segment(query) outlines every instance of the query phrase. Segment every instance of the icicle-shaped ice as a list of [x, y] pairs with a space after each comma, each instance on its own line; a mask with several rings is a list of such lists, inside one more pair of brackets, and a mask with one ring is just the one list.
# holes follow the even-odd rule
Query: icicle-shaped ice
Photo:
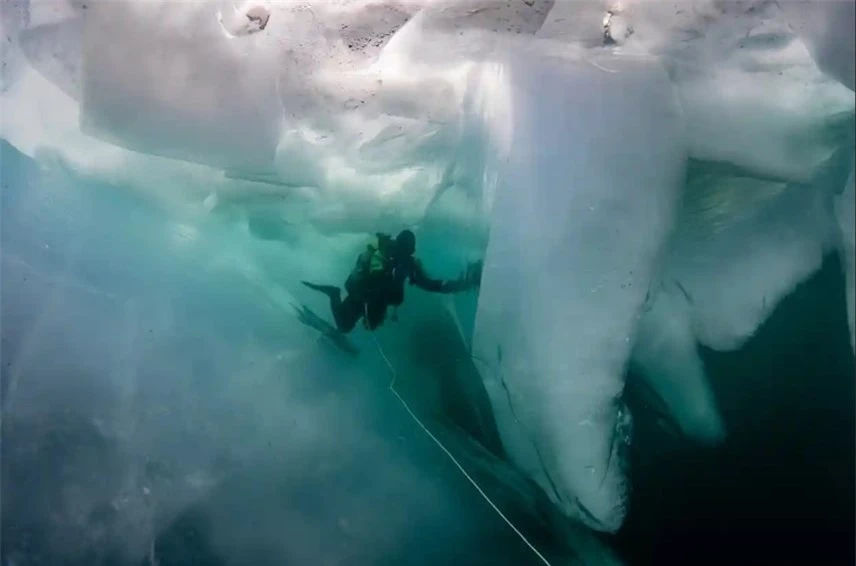
[[616, 531], [625, 516], [626, 483], [623, 457], [628, 419], [620, 401], [625, 365], [630, 353], [637, 322], [660, 251], [672, 222], [685, 162], [682, 123], [667, 77], [656, 62], [642, 58], [610, 58], [594, 62], [564, 59], [529, 51], [513, 55], [493, 76], [494, 96], [507, 98], [506, 112], [496, 112], [487, 119], [494, 124], [506, 123], [506, 154], [497, 156], [498, 181], [472, 347], [494, 409], [502, 441], [511, 459], [535, 480], [564, 512], [598, 530]]

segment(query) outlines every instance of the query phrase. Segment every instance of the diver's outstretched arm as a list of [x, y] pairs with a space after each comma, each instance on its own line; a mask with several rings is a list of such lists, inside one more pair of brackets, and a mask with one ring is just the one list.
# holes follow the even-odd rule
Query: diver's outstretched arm
[[456, 280], [452, 280], [444, 281], [430, 278], [426, 273], [420, 262], [417, 259], [416, 262], [411, 282], [418, 287], [429, 292], [448, 294], [455, 293], [464, 292], [478, 286], [481, 278], [481, 261], [469, 265], [466, 273]]

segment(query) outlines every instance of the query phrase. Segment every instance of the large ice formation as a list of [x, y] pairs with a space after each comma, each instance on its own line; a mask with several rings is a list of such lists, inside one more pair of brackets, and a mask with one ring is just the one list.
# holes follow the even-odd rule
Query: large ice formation
[[[624, 449], [631, 440], [631, 419], [621, 400], [627, 368], [632, 365], [683, 433], [698, 442], [719, 443], [728, 435], [695, 347], [736, 349], [751, 336], [780, 300], [818, 268], [825, 253], [842, 254], [852, 341], [854, 329], [853, 153], [854, 95], [852, 0], [795, 2], [696, 0], [684, 2], [527, 0], [250, 2], [14, 1], [2, 4], [1, 136], [47, 173], [79, 181], [3, 190], [20, 222], [9, 224], [4, 203], [4, 296], [7, 274], [44, 271], [43, 316], [34, 321], [4, 378], [5, 414], [37, 414], [62, 392], [77, 390], [80, 411], [190, 469], [205, 468], [216, 443], [193, 438], [197, 450], [183, 454], [180, 438], [165, 443], [160, 435], [188, 428], [171, 417], [150, 426], [169, 387], [204, 387], [187, 378], [174, 383], [134, 371], [149, 355], [146, 333], [163, 328], [162, 341], [179, 331], [183, 309], [244, 308], [224, 297], [246, 296], [247, 310], [267, 322], [241, 332], [226, 323], [178, 341], [151, 374], [204, 374], [188, 349], [202, 347], [213, 354], [221, 395], [192, 402], [199, 427], [216, 415], [254, 412], [260, 390], [241, 389], [226, 377], [247, 374], [262, 335], [284, 343], [282, 357], [264, 356], [269, 371], [300, 373], [305, 330], [291, 315], [290, 302], [324, 303], [295, 284], [300, 278], [341, 282], [368, 234], [414, 226], [420, 236], [420, 252], [440, 277], [454, 277], [467, 260], [484, 255], [484, 276], [479, 297], [456, 297], [412, 314], [443, 311], [443, 331], [477, 364], [491, 411], [472, 409], [483, 401], [470, 380], [463, 404], [475, 412], [471, 430], [538, 486], [561, 514], [597, 530], [614, 532], [623, 522], [627, 490]], [[50, 366], [35, 380], [29, 365], [46, 359], [73, 319], [105, 336], [117, 398], [110, 397], [95, 374], [107, 367], [80, 368], [81, 387], [54, 379]], [[400, 374], [426, 371], [418, 324], [377, 333]], [[75, 196], [81, 182], [125, 194], [115, 210]], [[45, 216], [62, 223], [58, 241], [28, 226]], [[120, 259], [108, 249], [115, 241], [142, 242], [133, 258]], [[164, 211], [156, 222], [135, 217], [135, 201]], [[374, 353], [357, 365], [369, 374], [387, 371]], [[332, 412], [309, 411], [307, 426], [323, 428]], [[236, 437], [228, 419], [211, 429], [211, 438]], [[239, 430], [263, 430], [273, 408]], [[66, 285], [80, 289], [80, 299], [49, 291]], [[112, 311], [121, 328], [92, 316]], [[358, 332], [356, 340], [369, 352], [374, 343]], [[434, 361], [439, 374], [461, 366]], [[137, 387], [168, 387], [150, 397]], [[14, 311], [4, 299], [4, 325]], [[197, 283], [200, 294], [176, 290]]]
[[621, 402], [624, 364], [631, 352], [634, 329], [673, 218], [684, 172], [686, 146], [676, 97], [667, 76], [656, 60], [604, 58], [588, 62], [528, 51], [511, 57], [501, 70], [507, 83], [508, 115], [492, 116], [511, 131], [507, 146], [497, 157], [497, 185], [474, 335], [473, 355], [486, 361], [482, 370], [508, 454], [568, 513], [603, 530], [617, 530], [624, 516], [624, 459], [626, 411]]

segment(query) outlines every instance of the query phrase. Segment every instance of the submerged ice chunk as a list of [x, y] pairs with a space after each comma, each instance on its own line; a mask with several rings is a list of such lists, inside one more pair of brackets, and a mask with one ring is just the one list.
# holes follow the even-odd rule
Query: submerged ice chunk
[[679, 285], [688, 302], [694, 335], [700, 343], [717, 350], [731, 350], [739, 348], [771, 313], [780, 300], [820, 267], [825, 253], [833, 250], [835, 224], [831, 212], [831, 192], [822, 177], [811, 184], [782, 183], [754, 178], [743, 172], [718, 165], [694, 163], [690, 170], [679, 225], [671, 238], [663, 280], [673, 286]]
[[[813, 41], [835, 56], [826, 57], [853, 69], [853, 1], [792, 2], [696, 0], [686, 3], [594, 0], [581, 2], [557, 2], [537, 35], [591, 48], [619, 44], [615, 49], [625, 54], [642, 54], [659, 58], [677, 87], [686, 114], [689, 151], [693, 158], [728, 162], [766, 175], [805, 183], [836, 148], [835, 129], [848, 126], [840, 119], [852, 110], [852, 92], [828, 79], [811, 58]], [[798, 26], [790, 26], [788, 14], [805, 6], [807, 20], [816, 26], [804, 34]], [[824, 58], [814, 55], [819, 67], [828, 72]], [[824, 20], [837, 16], [839, 23]]]
[[668, 418], [675, 423], [682, 434], [695, 441], [707, 444], [716, 444], [725, 439], [725, 428], [702, 362], [696, 348], [696, 340], [692, 328], [690, 316], [691, 300], [679, 282], [670, 281], [659, 285], [659, 290], [651, 292], [650, 302], [641, 318], [637, 331], [638, 337], [632, 355], [632, 362], [640, 377], [655, 394], [668, 413]]
[[856, 3], [852, 0], [791, 0], [779, 4], [791, 24], [806, 44], [819, 68], [852, 90], [856, 90], [856, 55], [854, 55], [854, 17], [856, 17]]
[[196, 4], [167, 2], [105, 2], [92, 4], [85, 24], [83, 46], [83, 94], [81, 106], [81, 127], [85, 132], [133, 150], [226, 168], [264, 168], [270, 166], [279, 140], [281, 108], [277, 95], [276, 64], [254, 40], [258, 36], [230, 39], [221, 31], [215, 4], [205, 3]]
[[0, 48], [0, 93], [7, 91], [16, 81], [22, 72], [25, 66], [24, 56], [18, 44], [18, 39], [22, 29], [28, 25], [30, 18], [30, 9], [29, 2], [21, 0], [17, 1], [0, 3], [0, 38], [2, 38], [2, 48]]
[[32, 66], [63, 91], [68, 96], [79, 102], [81, 95], [80, 81], [82, 56], [81, 48], [84, 18], [71, 18], [55, 24], [47, 24], [25, 30], [20, 36], [20, 46]]
[[627, 491], [623, 454], [626, 441], [622, 404], [623, 378], [636, 324], [657, 259], [673, 219], [685, 162], [682, 122], [667, 76], [657, 63], [648, 59], [611, 57], [593, 62], [563, 59], [537, 53], [533, 50], [514, 55], [507, 64], [499, 66], [495, 97], [507, 97], [506, 112], [490, 115], [489, 120], [509, 122], [505, 141], [509, 151], [497, 158], [497, 186], [474, 332], [473, 349], [494, 410], [503, 444], [511, 459], [535, 480], [565, 514], [601, 531], [616, 531], [624, 520]]

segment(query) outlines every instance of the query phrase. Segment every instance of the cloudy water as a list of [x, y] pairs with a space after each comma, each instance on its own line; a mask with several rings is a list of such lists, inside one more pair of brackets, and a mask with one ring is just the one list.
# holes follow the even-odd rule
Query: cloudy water
[[854, 113], [853, 2], [491, 0], [368, 2], [8, 0], [0, 8], [4, 45], [0, 55], [0, 399], [2, 403], [0, 563], [4, 566], [52, 565], [745, 564], [851, 564], [854, 559]]

